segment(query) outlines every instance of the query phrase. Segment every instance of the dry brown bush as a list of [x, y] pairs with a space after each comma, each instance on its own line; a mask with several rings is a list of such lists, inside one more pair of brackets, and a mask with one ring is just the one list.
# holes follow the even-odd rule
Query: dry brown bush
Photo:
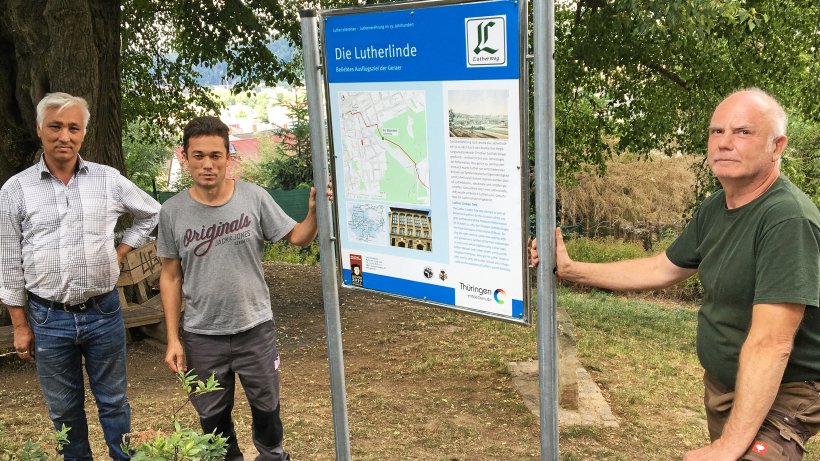
[[685, 218], [684, 214], [694, 197], [693, 192], [696, 178], [691, 166], [699, 160], [691, 156], [667, 157], [659, 154], [644, 161], [625, 154], [609, 161], [606, 174], [602, 176], [583, 172], [576, 176], [576, 185], [557, 185], [557, 198], [560, 222], [565, 225], [580, 225], [582, 234], [590, 237], [613, 236], [629, 241], [641, 241], [647, 249], [661, 237], [666, 229], [680, 230]]

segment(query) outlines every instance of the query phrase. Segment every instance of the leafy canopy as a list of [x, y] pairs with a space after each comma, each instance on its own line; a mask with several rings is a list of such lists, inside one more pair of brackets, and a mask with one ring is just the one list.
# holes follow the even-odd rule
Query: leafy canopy
[[713, 107], [728, 93], [744, 87], [757, 86], [773, 94], [791, 112], [807, 120], [820, 120], [820, 94], [815, 90], [820, 82], [820, 60], [817, 55], [820, 44], [820, 7], [815, 0], [795, 0], [788, 2], [776, 0], [583, 0], [576, 2], [556, 2], [556, 136], [558, 149], [557, 168], [559, 177], [568, 178], [573, 172], [590, 165], [603, 169], [607, 157], [625, 151], [647, 155], [654, 149], [668, 154], [705, 152], [707, 129]]
[[169, 135], [194, 116], [216, 111], [220, 104], [210, 91], [197, 81], [201, 76], [196, 68], [224, 68], [226, 82], [234, 93], [252, 90], [264, 82], [272, 85], [281, 81], [295, 83], [300, 80], [299, 61], [285, 62], [272, 53], [269, 45], [279, 38], [286, 38], [292, 43], [299, 43], [299, 23], [295, 2], [278, 2], [266, 0], [228, 0], [217, 2], [202, 0], [122, 0], [122, 51], [123, 125], [140, 120], [147, 122], [147, 133], [156, 136]]

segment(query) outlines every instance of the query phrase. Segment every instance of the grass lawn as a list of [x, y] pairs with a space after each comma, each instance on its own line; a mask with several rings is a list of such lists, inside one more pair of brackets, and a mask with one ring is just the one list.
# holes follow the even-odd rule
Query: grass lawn
[[[561, 290], [557, 302], [569, 312], [574, 322], [579, 359], [602, 389], [621, 425], [619, 429], [596, 429], [573, 427], [560, 430], [561, 460], [665, 460], [680, 459], [683, 453], [708, 442], [702, 399], [702, 370], [697, 360], [695, 350], [696, 306], [665, 305], [598, 292], [583, 293]], [[820, 447], [816, 441], [809, 444], [806, 461], [820, 461]]]

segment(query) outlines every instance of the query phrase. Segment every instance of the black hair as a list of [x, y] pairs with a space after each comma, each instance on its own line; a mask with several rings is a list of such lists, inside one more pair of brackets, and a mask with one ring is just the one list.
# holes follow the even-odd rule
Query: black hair
[[230, 150], [229, 137], [229, 127], [217, 117], [211, 116], [201, 116], [193, 119], [184, 127], [183, 138], [183, 153], [187, 154], [188, 147], [190, 138], [204, 136], [219, 136], [223, 138], [227, 154]]

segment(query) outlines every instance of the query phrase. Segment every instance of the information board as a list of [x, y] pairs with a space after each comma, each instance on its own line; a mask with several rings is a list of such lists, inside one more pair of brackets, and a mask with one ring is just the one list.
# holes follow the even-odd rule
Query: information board
[[342, 285], [366, 289], [529, 325], [531, 316], [526, 241], [528, 230], [528, 164], [525, 145], [527, 115], [524, 78], [525, 2], [505, 1], [427, 2], [376, 5], [321, 13], [321, 48], [324, 57], [327, 101], [331, 135], [332, 173], [336, 189], [335, 206]]

